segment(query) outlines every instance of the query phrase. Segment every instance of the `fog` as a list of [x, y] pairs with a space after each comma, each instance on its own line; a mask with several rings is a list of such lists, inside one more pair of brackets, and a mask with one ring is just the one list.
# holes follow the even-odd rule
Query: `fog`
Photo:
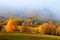
[[[48, 19], [48, 18], [51, 19], [49, 18], [54, 19], [52, 18], [56, 19], [60, 19], [60, 0], [0, 0], [0, 16], [6, 16], [4, 17], [13, 16], [19, 16], [17, 17], [27, 16], [32, 14], [32, 12], [34, 12], [33, 15], [36, 15], [40, 17]], [[35, 14], [35, 12], [36, 12], [36, 13]]]

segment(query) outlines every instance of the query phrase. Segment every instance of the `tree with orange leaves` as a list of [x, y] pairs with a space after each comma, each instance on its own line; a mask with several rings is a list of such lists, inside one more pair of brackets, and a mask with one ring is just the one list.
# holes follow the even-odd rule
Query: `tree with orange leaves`
[[51, 34], [55, 34], [56, 30], [56, 27], [52, 21], [49, 21], [49, 26], [50, 32]]
[[40, 32], [42, 34], [54, 34], [56, 29], [56, 27], [51, 20], [50, 22], [49, 20], [49, 23], [44, 23], [41, 25], [40, 26], [38, 32]]
[[8, 22], [5, 28], [6, 32], [12, 32], [16, 29], [17, 25], [17, 20], [11, 19], [11, 17], [8, 21]]
[[49, 28], [49, 24], [48, 23], [45, 23], [41, 24], [38, 28], [38, 32], [42, 34], [45, 34], [49, 32], [48, 28], [49, 30], [48, 26]]
[[60, 27], [57, 27], [56, 30], [56, 35], [60, 35]]

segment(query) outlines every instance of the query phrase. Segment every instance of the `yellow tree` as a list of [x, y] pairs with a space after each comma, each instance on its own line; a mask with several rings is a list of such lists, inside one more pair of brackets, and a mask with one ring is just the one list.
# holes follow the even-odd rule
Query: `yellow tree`
[[60, 35], [60, 27], [57, 27], [56, 30], [56, 35]]
[[22, 26], [19, 30], [21, 31], [19, 32], [24, 32], [25, 31], [27, 27], [26, 22], [24, 22], [23, 24], [22, 22]]
[[40, 32], [42, 34], [54, 34], [56, 29], [56, 27], [50, 20], [49, 23], [44, 23], [41, 25], [40, 26], [38, 32]]
[[51, 34], [55, 34], [56, 30], [56, 27], [52, 21], [49, 21], [49, 26], [50, 32]]
[[6, 32], [12, 32], [16, 29], [17, 25], [17, 20], [15, 20], [11, 18], [8, 20], [8, 22], [5, 28]]
[[42, 34], [45, 34], [49, 32], [49, 24], [48, 23], [45, 23], [41, 24], [38, 28], [38, 32]]

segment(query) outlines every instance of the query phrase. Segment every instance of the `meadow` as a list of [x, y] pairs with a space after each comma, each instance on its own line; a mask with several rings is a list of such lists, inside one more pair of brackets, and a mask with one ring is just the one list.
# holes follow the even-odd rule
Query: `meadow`
[[53, 35], [49, 35], [45, 34], [44, 35], [40, 34], [37, 34], [25, 33], [14, 32], [10, 33], [12, 32], [8, 33], [4, 33], [0, 32], [0, 40], [60, 40], [60, 36]]

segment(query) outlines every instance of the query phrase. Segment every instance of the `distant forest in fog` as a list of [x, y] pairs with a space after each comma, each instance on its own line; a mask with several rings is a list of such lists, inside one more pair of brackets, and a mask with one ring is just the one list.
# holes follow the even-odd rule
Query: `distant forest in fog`
[[20, 10], [22, 9], [18, 10], [8, 9], [0, 11], [0, 16], [5, 17], [11, 17], [9, 16], [16, 17], [27, 17], [25, 18], [29, 17], [27, 18], [32, 17], [37, 17], [41, 19], [43, 19], [47, 20], [45, 19], [50, 20], [57, 20], [59, 19], [55, 17], [57, 16], [50, 10], [46, 8], [43, 9], [39, 10], [41, 9], [29, 10]]

